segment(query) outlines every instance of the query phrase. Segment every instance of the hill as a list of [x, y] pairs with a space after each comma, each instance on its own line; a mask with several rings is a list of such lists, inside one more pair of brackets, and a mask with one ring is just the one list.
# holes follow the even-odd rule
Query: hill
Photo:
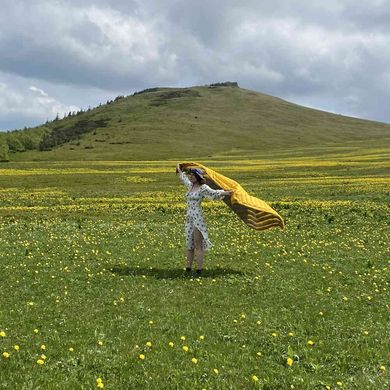
[[[11, 161], [36, 160], [141, 160], [175, 158], [213, 157], [224, 154], [235, 155], [275, 151], [288, 148], [302, 148], [329, 145], [343, 145], [351, 142], [379, 144], [390, 140], [390, 125], [382, 123], [343, 116], [300, 106], [275, 97], [238, 87], [235, 83], [222, 83], [217, 85], [186, 88], [152, 88], [127, 97], [119, 97], [110, 103], [32, 129], [0, 135], [0, 144], [8, 137], [11, 150], [21, 151], [10, 154]], [[23, 137], [28, 139], [29, 147], [25, 147]]]

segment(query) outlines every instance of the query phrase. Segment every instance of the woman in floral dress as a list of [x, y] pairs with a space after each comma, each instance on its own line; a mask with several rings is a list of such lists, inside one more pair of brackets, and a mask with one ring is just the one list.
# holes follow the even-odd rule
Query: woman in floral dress
[[187, 263], [186, 272], [191, 273], [195, 250], [197, 254], [197, 268], [196, 272], [199, 276], [202, 272], [204, 251], [209, 250], [212, 244], [208, 237], [207, 227], [202, 213], [201, 204], [204, 197], [215, 200], [217, 199], [221, 200], [226, 196], [232, 195], [232, 191], [218, 190], [211, 189], [205, 182], [202, 169], [190, 168], [188, 178], [181, 169], [178, 163], [176, 171], [184, 184], [187, 188], [186, 198], [187, 202], [187, 210], [185, 227], [187, 254]]

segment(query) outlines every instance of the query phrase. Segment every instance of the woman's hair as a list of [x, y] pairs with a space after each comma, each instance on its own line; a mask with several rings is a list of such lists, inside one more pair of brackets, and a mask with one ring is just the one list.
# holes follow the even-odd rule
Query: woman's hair
[[191, 170], [189, 170], [189, 173], [194, 175], [196, 179], [199, 184], [205, 184], [206, 182], [206, 180], [200, 177], [198, 173]]
[[196, 178], [198, 183], [201, 184], [205, 184], [206, 182], [206, 180], [201, 178], [197, 173], [194, 173], [194, 174]]

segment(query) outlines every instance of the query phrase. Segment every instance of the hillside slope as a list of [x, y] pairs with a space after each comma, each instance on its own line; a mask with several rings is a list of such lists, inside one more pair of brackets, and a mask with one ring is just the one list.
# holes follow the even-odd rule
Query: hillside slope
[[90, 126], [89, 132], [80, 135], [79, 139], [68, 141], [60, 146], [48, 147], [46, 151], [31, 151], [13, 154], [10, 159], [14, 161], [29, 160], [140, 160], [210, 156], [225, 154], [264, 152], [288, 148], [342, 144], [353, 141], [382, 142], [390, 142], [390, 125], [382, 123], [342, 116], [307, 108], [264, 94], [236, 87], [211, 87], [205, 86], [188, 88], [155, 88], [149, 91], [122, 98], [77, 116], [73, 116], [45, 125], [49, 134], [53, 128], [74, 129]]

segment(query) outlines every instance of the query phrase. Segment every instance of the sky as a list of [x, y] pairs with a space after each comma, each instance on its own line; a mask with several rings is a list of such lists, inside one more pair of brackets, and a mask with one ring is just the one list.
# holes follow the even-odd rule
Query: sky
[[96, 106], [120, 95], [128, 95], [146, 88], [157, 87], [186, 87], [226, 81], [237, 81], [240, 87], [272, 95], [301, 105], [344, 115], [390, 123], [390, 1], [382, 0], [271, 0], [6, 0], [0, 0], [0, 130], [16, 129], [38, 125], [69, 112]]

